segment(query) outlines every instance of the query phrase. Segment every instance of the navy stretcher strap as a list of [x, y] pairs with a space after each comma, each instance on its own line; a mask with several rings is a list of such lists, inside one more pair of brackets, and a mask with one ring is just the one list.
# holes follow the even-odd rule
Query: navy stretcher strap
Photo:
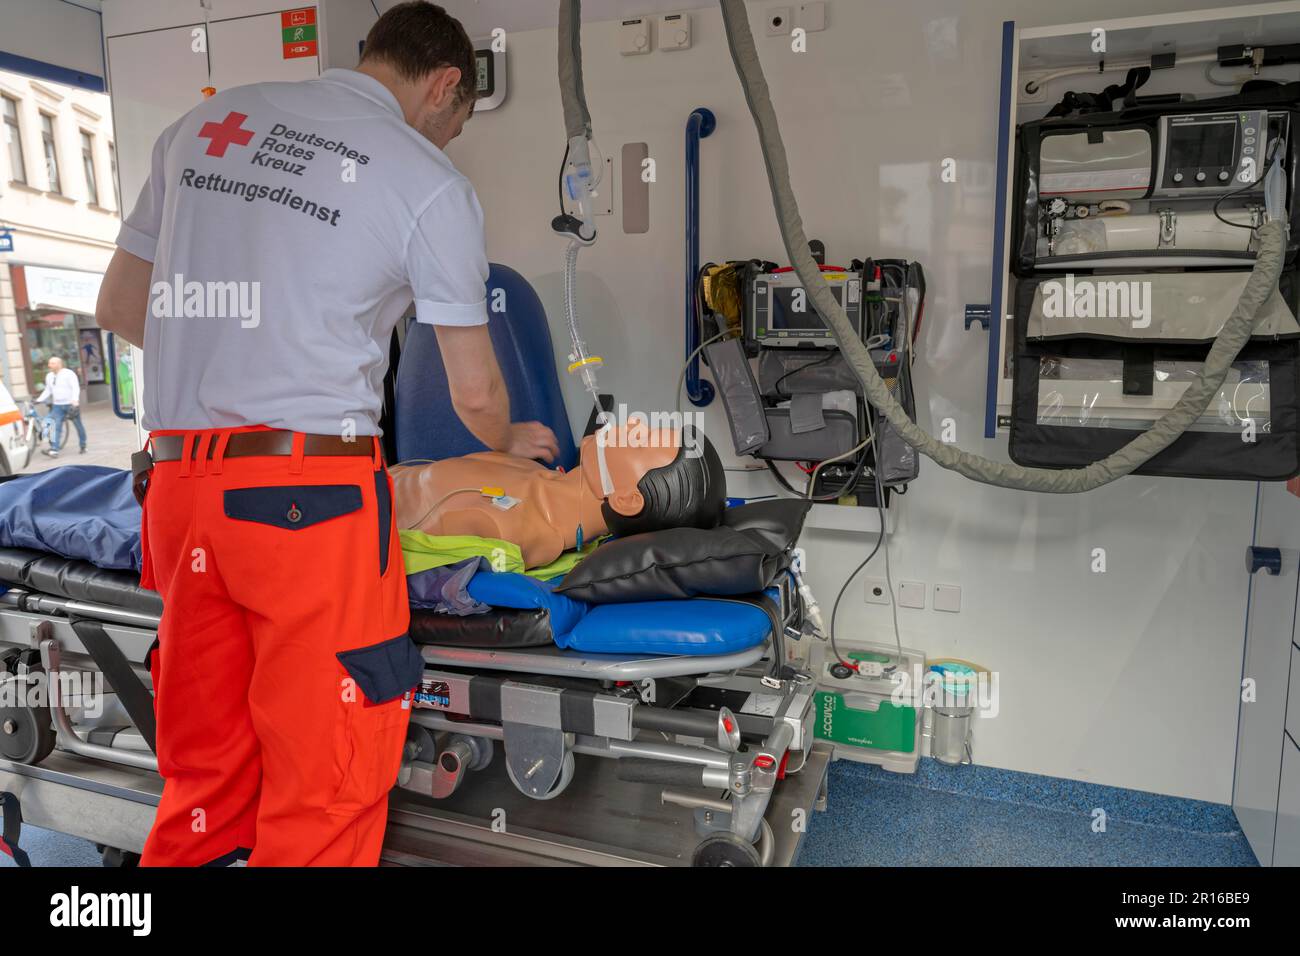
[[133, 669], [121, 650], [98, 622], [82, 619], [73, 619], [72, 628], [120, 699], [132, 721], [152, 752], [156, 752], [156, 728], [152, 694]]
[[3, 816], [3, 827], [0, 833], [0, 851], [12, 857], [18, 867], [31, 867], [30, 857], [19, 846], [22, 819], [21, 806], [18, 797], [10, 792], [0, 792], [0, 812]]

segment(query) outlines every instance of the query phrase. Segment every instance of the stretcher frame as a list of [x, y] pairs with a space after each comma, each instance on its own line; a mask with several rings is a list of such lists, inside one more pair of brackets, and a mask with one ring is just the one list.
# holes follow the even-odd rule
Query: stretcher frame
[[[813, 740], [813, 682], [807, 674], [780, 681], [769, 676], [772, 638], [749, 650], [713, 656], [610, 655], [565, 651], [559, 648], [479, 649], [426, 645], [424, 685], [454, 688], [444, 706], [417, 698], [398, 785], [390, 796], [390, 840], [401, 847], [384, 861], [404, 866], [440, 862], [556, 862], [629, 865], [782, 865], [794, 862], [810, 812], [822, 801], [830, 750]], [[0, 652], [14, 647], [39, 651], [57, 745], [50, 755], [29, 766], [0, 759], [0, 790], [18, 794], [27, 822], [84, 837], [127, 858], [141, 849], [161, 788], [156, 759], [138, 731], [107, 726], [130, 721], [120, 707], [108, 706], [97, 727], [79, 722], [76, 702], [59, 699], [62, 674], [99, 670], [73, 621], [96, 621], [129, 662], [134, 674], [153, 691], [145, 661], [156, 637], [157, 615], [13, 587], [0, 596]], [[681, 707], [686, 690], [694, 687], [761, 695], [770, 702], [764, 715]], [[801, 611], [783, 586], [782, 621], [793, 632]], [[593, 783], [572, 800], [558, 800], [580, 773]], [[573, 821], [585, 821], [602, 832], [594, 842]], [[627, 807], [641, 807], [639, 820], [628, 819]], [[502, 828], [502, 814], [517, 822]]]

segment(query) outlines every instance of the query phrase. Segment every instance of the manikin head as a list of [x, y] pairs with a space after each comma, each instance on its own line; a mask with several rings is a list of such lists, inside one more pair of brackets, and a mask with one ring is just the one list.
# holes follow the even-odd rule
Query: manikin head
[[714, 528], [720, 521], [726, 498], [725, 477], [719, 456], [703, 434], [691, 429], [650, 428], [642, 419], [632, 418], [625, 424], [585, 437], [581, 444], [581, 467], [587, 487], [598, 497], [603, 498], [602, 513], [609, 531], [622, 536], [677, 527]]
[[421, 0], [414, 0], [390, 8], [374, 25], [367, 36], [358, 70], [383, 83], [397, 99], [407, 123], [442, 150], [458, 135], [473, 112], [476, 96], [476, 73], [474, 47], [462, 25], [441, 7]]

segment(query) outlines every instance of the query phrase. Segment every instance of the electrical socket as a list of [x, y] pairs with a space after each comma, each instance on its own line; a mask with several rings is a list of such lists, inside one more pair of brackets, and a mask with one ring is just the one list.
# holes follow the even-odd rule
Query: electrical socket
[[865, 580], [865, 599], [867, 603], [884, 605], [888, 605], [890, 601], [888, 586], [886, 580], [882, 578], [871, 578]]
[[794, 26], [793, 19], [793, 9], [790, 5], [770, 8], [766, 15], [766, 31], [768, 36], [785, 36], [790, 34]]

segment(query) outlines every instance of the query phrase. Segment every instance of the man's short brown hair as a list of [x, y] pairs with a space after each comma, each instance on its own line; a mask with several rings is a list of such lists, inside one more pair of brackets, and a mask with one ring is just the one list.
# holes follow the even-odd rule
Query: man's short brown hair
[[437, 69], [454, 66], [461, 70], [461, 78], [458, 88], [458, 104], [477, 96], [476, 58], [473, 45], [462, 24], [442, 7], [424, 0], [412, 0], [394, 6], [382, 15], [369, 32], [364, 43], [361, 61], [381, 61], [392, 67], [404, 80], [418, 80]]

